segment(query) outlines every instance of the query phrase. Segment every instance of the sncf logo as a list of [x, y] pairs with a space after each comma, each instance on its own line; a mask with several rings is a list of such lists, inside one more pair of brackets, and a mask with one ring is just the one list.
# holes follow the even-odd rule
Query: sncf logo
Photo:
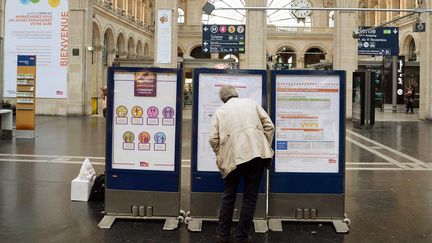
[[334, 159], [329, 159], [329, 163], [336, 163], [336, 160]]
[[142, 162], [144, 161], [140, 162], [140, 166], [143, 167], [148, 167], [149, 165], [149, 163], [147, 162]]

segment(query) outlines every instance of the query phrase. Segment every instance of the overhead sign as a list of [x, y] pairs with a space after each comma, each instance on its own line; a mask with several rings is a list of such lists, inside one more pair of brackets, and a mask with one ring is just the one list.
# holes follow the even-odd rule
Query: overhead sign
[[418, 22], [414, 24], [414, 30], [412, 31], [417, 32], [425, 32], [426, 27], [426, 23], [422, 22]]
[[202, 40], [202, 53], [245, 53], [245, 25], [203, 25]]
[[[361, 55], [391, 56], [397, 56], [399, 53], [399, 27], [379, 27], [371, 30], [367, 30], [371, 27], [364, 26], [359, 28], [358, 49], [358, 54]], [[364, 30], [368, 31], [363, 32]]]

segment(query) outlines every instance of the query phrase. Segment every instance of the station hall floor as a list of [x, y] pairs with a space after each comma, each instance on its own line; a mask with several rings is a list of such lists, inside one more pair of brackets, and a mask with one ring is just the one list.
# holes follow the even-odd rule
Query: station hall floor
[[[103, 218], [103, 202], [70, 202], [70, 183], [77, 175], [81, 164], [85, 157], [89, 157], [98, 173], [104, 171], [105, 141], [105, 119], [101, 117], [57, 117], [39, 116], [37, 120], [36, 139], [0, 139], [0, 242], [190, 242], [214, 242], [216, 224], [205, 222], [201, 233], [188, 232], [186, 225], [180, 225], [179, 229], [172, 231], [162, 231], [164, 221], [126, 220], [117, 220], [110, 230], [97, 228], [97, 224]], [[331, 224], [305, 223], [283, 223], [283, 232], [269, 232], [265, 234], [256, 234], [251, 231], [253, 242], [416, 242], [432, 242], [432, 122], [418, 120], [417, 115], [378, 113], [378, 121], [373, 129], [365, 130], [357, 129], [347, 120], [346, 141], [346, 215], [352, 221], [349, 234], [336, 234]], [[182, 187], [181, 208], [187, 211], [190, 207], [188, 198], [190, 175], [190, 142], [191, 126], [190, 111], [185, 110], [183, 125], [182, 169]]]

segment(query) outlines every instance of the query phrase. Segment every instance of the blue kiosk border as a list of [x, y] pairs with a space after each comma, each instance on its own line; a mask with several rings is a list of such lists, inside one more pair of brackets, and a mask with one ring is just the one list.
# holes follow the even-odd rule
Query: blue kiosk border
[[269, 228], [273, 231], [282, 231], [282, 221], [287, 221], [302, 222], [306, 221], [319, 222], [332, 222], [337, 233], [348, 233], [350, 221], [345, 214], [345, 116], [345, 93], [346, 86], [345, 81], [346, 76], [345, 71], [322, 71], [300, 70], [271, 71], [271, 120], [276, 121], [276, 77], [281, 75], [330, 76], [337, 76], [339, 80], [339, 165], [337, 173], [301, 173], [275, 172], [275, 165], [278, 161], [275, 157], [271, 170], [269, 180], [269, 222]]
[[[265, 110], [267, 110], [267, 71], [263, 70], [229, 70], [198, 68], [194, 70], [193, 75], [194, 85], [193, 116], [191, 170], [191, 207], [190, 216], [193, 218], [187, 217], [185, 222], [189, 224], [188, 229], [192, 231], [201, 231], [202, 221], [217, 221], [218, 212], [220, 200], [224, 189], [224, 182], [219, 172], [198, 171], [198, 129], [199, 125], [198, 121], [199, 107], [199, 94], [200, 74], [223, 74], [246, 75], [260, 75], [262, 78], [262, 95], [261, 102]], [[266, 232], [268, 229], [266, 221], [264, 227], [261, 219], [265, 219], [266, 213], [266, 177], [264, 176], [261, 182], [256, 213], [255, 216], [259, 220], [254, 220], [255, 232]], [[234, 221], [238, 216], [238, 209], [241, 204], [242, 198], [239, 194], [243, 192], [243, 182], [239, 183], [237, 199], [234, 214]]]
[[[249, 74], [262, 75], [262, 106], [266, 111], [267, 103], [266, 95], [267, 93], [267, 73], [263, 70], [232, 70], [210, 69], [201, 69], [195, 69], [193, 77], [194, 81], [193, 120], [192, 147], [192, 161], [191, 192], [223, 192], [224, 188], [224, 183], [219, 172], [206, 172], [198, 171], [197, 151], [198, 143], [198, 117], [199, 109], [198, 111], [199, 97], [199, 74], [205, 73], [212, 74]], [[260, 192], [265, 192], [265, 184], [263, 179], [260, 189]], [[243, 189], [242, 183], [239, 187], [241, 193]]]
[[293, 75], [338, 76], [340, 81], [340, 90], [339, 97], [340, 101], [339, 112], [339, 169], [338, 173], [285, 173], [275, 172], [276, 157], [272, 166], [270, 181], [270, 192], [279, 193], [344, 193], [345, 156], [345, 77], [345, 73], [342, 71], [321, 71], [299, 70], [285, 70], [283, 71], [273, 71], [271, 74], [271, 117], [274, 122], [276, 119], [276, 76], [281, 75]]
[[[178, 69], [152, 68], [131, 67], [110, 67], [108, 70], [108, 88], [107, 111], [106, 149], [105, 204], [105, 208], [106, 214], [99, 224], [99, 228], [110, 228], [115, 219], [119, 218], [134, 219], [165, 219], [164, 230], [172, 230], [178, 228], [178, 223], [183, 221], [184, 215], [180, 215], [180, 177], [181, 143], [182, 105], [182, 71]], [[113, 144], [113, 119], [115, 92], [114, 74], [117, 72], [122, 72], [131, 73], [140, 72], [171, 73], [177, 76], [176, 91], [175, 146], [174, 167], [174, 171], [153, 171], [122, 169], [116, 169], [112, 168]]]
[[[181, 107], [182, 101], [181, 99], [182, 95], [182, 74], [180, 70], [176, 69], [146, 68], [111, 67], [108, 71], [108, 92], [107, 115], [107, 132], [106, 155], [106, 189], [131, 190], [158, 191], [167, 192], [179, 192], [180, 165], [181, 155], [181, 133], [182, 111]], [[176, 93], [177, 97], [176, 106], [176, 126], [175, 139], [176, 143], [175, 148], [175, 168], [173, 172], [165, 171], [152, 171], [138, 170], [116, 169], [112, 169], [112, 148], [113, 115], [114, 93], [115, 88], [114, 77], [114, 72], [143, 72], [166, 73], [177, 73], [177, 89]], [[114, 173], [117, 177], [111, 177]]]

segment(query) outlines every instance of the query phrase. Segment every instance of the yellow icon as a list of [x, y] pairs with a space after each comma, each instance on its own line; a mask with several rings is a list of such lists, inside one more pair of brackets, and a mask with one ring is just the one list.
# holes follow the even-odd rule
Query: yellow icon
[[134, 134], [132, 132], [128, 131], [123, 134], [123, 139], [125, 143], [129, 143], [133, 142], [134, 138]]
[[54, 8], [55, 8], [60, 4], [60, 0], [48, 0], [49, 5]]
[[126, 116], [128, 112], [127, 108], [124, 106], [119, 106], [118, 108], [117, 106], [116, 113], [118, 117], [125, 117], [126, 117]]
[[236, 27], [234, 26], [229, 26], [228, 29], [229, 34], [230, 33], [234, 33], [236, 31]]
[[139, 106], [134, 106], [132, 109], [132, 114], [134, 118], [137, 118], [142, 117], [143, 113], [143, 109]]

